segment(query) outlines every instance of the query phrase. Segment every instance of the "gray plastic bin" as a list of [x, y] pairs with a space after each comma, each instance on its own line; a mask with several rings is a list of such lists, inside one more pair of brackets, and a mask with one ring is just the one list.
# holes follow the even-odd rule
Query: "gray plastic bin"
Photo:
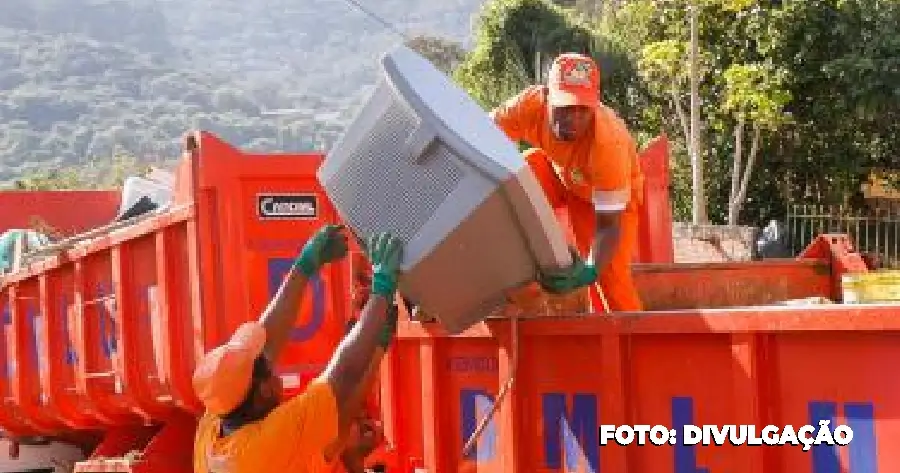
[[399, 286], [399, 292], [439, 320], [450, 333], [457, 333], [483, 319], [506, 301], [506, 292], [534, 280], [538, 268], [557, 269], [572, 264], [565, 237], [535, 177], [513, 143], [495, 125], [486, 112], [430, 62], [403, 45], [381, 58], [383, 78], [319, 169], [319, 178], [341, 217], [356, 235], [365, 238], [375, 232], [391, 231], [406, 243]]

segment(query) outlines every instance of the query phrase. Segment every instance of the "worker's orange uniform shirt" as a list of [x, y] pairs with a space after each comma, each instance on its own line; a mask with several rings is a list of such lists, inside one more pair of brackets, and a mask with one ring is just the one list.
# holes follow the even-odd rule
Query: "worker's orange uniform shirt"
[[630, 267], [638, 236], [638, 209], [643, 199], [643, 177], [639, 165], [636, 145], [623, 121], [608, 107], [598, 103], [595, 114], [593, 133], [572, 142], [558, 140], [552, 132], [547, 101], [547, 86], [536, 85], [526, 89], [491, 112], [492, 119], [511, 140], [528, 142], [533, 148], [524, 155], [545, 193], [552, 207], [567, 209], [570, 229], [577, 249], [582, 256], [589, 255], [596, 235], [596, 213], [622, 211], [619, 243], [608, 265], [601, 273], [598, 281], [611, 312], [642, 310], [642, 305], [632, 278]]
[[546, 86], [536, 85], [526, 89], [500, 106], [492, 112], [492, 118], [511, 140], [524, 141], [535, 147], [543, 149], [549, 157], [558, 177], [568, 191], [593, 204], [598, 211], [634, 210], [643, 198], [643, 178], [638, 161], [636, 145], [625, 124], [611, 109], [600, 103], [596, 109], [593, 135], [572, 142], [558, 140], [550, 129]]
[[246, 473], [266, 471], [277, 472], [316, 473], [334, 471], [333, 466], [326, 463], [323, 450], [338, 436], [338, 413], [336, 401], [330, 385], [323, 379], [317, 379], [310, 383], [304, 392], [284, 402], [262, 420], [244, 426], [226, 437], [220, 437], [221, 419], [208, 413], [201, 418], [196, 435], [194, 451], [194, 473]]

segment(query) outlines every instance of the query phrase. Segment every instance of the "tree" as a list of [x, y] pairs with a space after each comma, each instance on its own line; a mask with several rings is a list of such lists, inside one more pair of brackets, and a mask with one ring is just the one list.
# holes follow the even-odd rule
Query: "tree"
[[[675, 39], [666, 39], [648, 44], [642, 48], [639, 63], [641, 75], [655, 91], [663, 97], [668, 97], [680, 125], [687, 148], [692, 172], [692, 219], [695, 224], [706, 223], [708, 219], [704, 176], [699, 137], [700, 117], [698, 84], [710, 67], [710, 58], [699, 51], [694, 41], [686, 42]], [[683, 101], [684, 87], [688, 87], [689, 107], [689, 114], [685, 112]], [[691, 66], [685, 68], [685, 62]]]
[[790, 198], [841, 199], [846, 192], [855, 190], [859, 180], [876, 168], [896, 169], [900, 163], [900, 75], [900, 2], [867, 0], [810, 0], [802, 2], [786, 2], [784, 7], [774, 12], [768, 34], [760, 46], [775, 65], [782, 65], [788, 72], [783, 84], [793, 98], [785, 108], [791, 113], [791, 123], [768, 144], [785, 155], [784, 172], [792, 181]]
[[543, 82], [547, 71], [554, 57], [563, 52], [577, 52], [591, 56], [601, 69], [601, 92], [605, 101], [618, 111], [627, 121], [641, 105], [635, 97], [641, 96], [640, 85], [636, 83], [635, 68], [622, 46], [611, 37], [600, 34], [589, 25], [576, 18], [572, 12], [543, 0], [492, 0], [485, 4], [477, 20], [474, 47], [455, 71], [454, 78], [486, 109], [492, 108], [529, 85]]
[[13, 181], [13, 188], [17, 190], [35, 191], [56, 190], [102, 189], [118, 188], [122, 186], [126, 178], [130, 176], [139, 176], [144, 174], [150, 169], [141, 163], [135, 156], [124, 153], [121, 149], [117, 151], [108, 161], [92, 160], [84, 166], [73, 166], [51, 169], [46, 168], [26, 174]]
[[689, 5], [690, 27], [690, 57], [689, 61], [690, 81], [690, 133], [688, 147], [691, 158], [693, 194], [692, 205], [693, 224], [707, 223], [708, 219], [707, 210], [707, 202], [705, 189], [703, 160], [700, 154], [700, 142], [698, 134], [700, 130], [699, 76], [698, 31], [698, 7], [694, 1]]
[[61, 190], [79, 189], [86, 187], [86, 183], [78, 171], [71, 169], [62, 169], [44, 170], [27, 174], [18, 179], [13, 182], [13, 188], [17, 190], [32, 191]]
[[464, 60], [466, 52], [459, 42], [443, 38], [424, 35], [417, 35], [407, 41], [406, 45], [421, 54], [435, 65], [439, 69], [446, 74], [450, 75], [454, 71], [458, 64]]
[[[779, 5], [751, 4], [745, 0], [728, 1], [696, 0], [699, 85], [701, 153], [710, 221], [759, 223], [781, 216], [791, 199], [839, 201], [857, 190], [856, 181], [874, 167], [897, 168], [900, 150], [900, 109], [897, 105], [900, 76], [900, 2], [878, 2], [874, 0], [812, 0]], [[672, 96], [687, 97], [691, 37], [689, 11], [680, 4], [651, 0], [628, 1], [613, 23], [602, 28], [620, 36], [628, 49], [638, 54], [642, 76], [649, 86], [650, 100], [639, 121], [641, 131], [664, 128], [672, 139], [676, 158], [673, 171], [674, 207], [676, 218], [692, 219], [691, 191], [696, 188], [688, 163], [690, 130], [684, 127], [687, 105], [676, 106]]]
[[[788, 120], [783, 111], [790, 99], [790, 95], [781, 85], [786, 74], [785, 70], [776, 70], [771, 66], [760, 64], [737, 64], [732, 66], [723, 74], [726, 85], [723, 109], [731, 113], [736, 122], [734, 129], [734, 153], [727, 221], [728, 225], [737, 225], [739, 214], [746, 195], [756, 158], [760, 148], [761, 136], [764, 130], [776, 130]], [[745, 129], [748, 124], [752, 129], [751, 147], [742, 171], [743, 149], [743, 137]]]

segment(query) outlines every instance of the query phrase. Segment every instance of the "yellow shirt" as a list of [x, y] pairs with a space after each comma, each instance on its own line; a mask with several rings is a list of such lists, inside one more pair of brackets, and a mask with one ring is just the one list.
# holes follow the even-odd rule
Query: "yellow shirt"
[[324, 448], [338, 436], [338, 414], [336, 401], [330, 385], [322, 378], [311, 381], [304, 392], [283, 403], [262, 420], [242, 427], [225, 438], [219, 436], [222, 419], [208, 413], [204, 414], [199, 423], [194, 446], [194, 473], [237, 473], [270, 472], [313, 473], [333, 471], [324, 458]]

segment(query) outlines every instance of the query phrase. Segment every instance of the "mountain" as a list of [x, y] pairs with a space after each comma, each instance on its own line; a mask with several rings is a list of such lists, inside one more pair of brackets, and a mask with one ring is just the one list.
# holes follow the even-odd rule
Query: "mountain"
[[[377, 79], [377, 57], [402, 41], [402, 37], [356, 7], [354, 1], [409, 36], [422, 34], [450, 39], [467, 46], [470, 40], [470, 22], [483, 0], [302, 0], [257, 0], [253, 2], [230, 0], [5, 0], [0, 3], [0, 184], [43, 168], [92, 165], [103, 166], [117, 153], [131, 154], [143, 161], [164, 164], [177, 156], [180, 136], [190, 128], [207, 128], [242, 148], [261, 151], [324, 148], [335, 141]], [[278, 109], [292, 109], [291, 115], [278, 117], [270, 113]]]

